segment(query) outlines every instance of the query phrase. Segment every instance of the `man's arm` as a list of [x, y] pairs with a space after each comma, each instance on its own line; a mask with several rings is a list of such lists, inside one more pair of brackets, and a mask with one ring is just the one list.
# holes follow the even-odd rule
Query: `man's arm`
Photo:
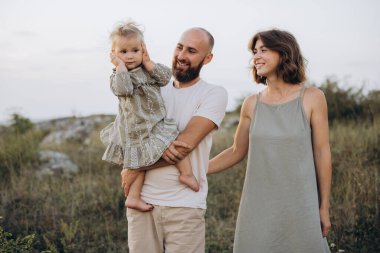
[[198, 116], [193, 116], [184, 130], [178, 135], [177, 140], [172, 143], [169, 148], [165, 151], [163, 155], [166, 159], [161, 159], [153, 165], [145, 167], [140, 168], [136, 170], [129, 170], [123, 169], [121, 172], [122, 182], [122, 186], [126, 197], [128, 195], [129, 189], [132, 184], [138, 175], [139, 171], [144, 170], [148, 170], [166, 166], [174, 164], [186, 156], [197, 147], [204, 137], [208, 135], [212, 130], [216, 128], [216, 124], [212, 121], [204, 117]]
[[217, 127], [215, 123], [209, 119], [199, 116], [193, 116], [184, 130], [179, 134], [177, 138], [164, 152], [162, 157], [159, 161], [152, 165], [145, 167], [139, 168], [139, 170], [149, 170], [174, 164], [181, 160], [194, 150], [202, 140], [206, 136], [213, 130]]
[[217, 127], [215, 123], [209, 119], [201, 116], [194, 116], [189, 122], [186, 127], [178, 136], [176, 140], [188, 144], [187, 148], [182, 146], [174, 145], [177, 143], [173, 143], [163, 154], [163, 157], [168, 164], [174, 164], [181, 160], [194, 150], [202, 140], [204, 138]]

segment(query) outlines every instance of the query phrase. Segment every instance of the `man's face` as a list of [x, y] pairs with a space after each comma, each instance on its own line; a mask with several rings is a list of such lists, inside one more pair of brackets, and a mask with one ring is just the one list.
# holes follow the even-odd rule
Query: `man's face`
[[183, 83], [189, 82], [195, 79], [200, 76], [199, 75], [200, 71], [203, 66], [203, 60], [197, 65], [196, 66], [192, 66], [190, 62], [185, 59], [181, 60], [178, 59], [178, 57], [174, 57], [173, 63], [172, 66], [173, 74], [176, 80]]
[[174, 52], [172, 66], [173, 75], [177, 81], [184, 83], [189, 82], [197, 78], [204, 64], [206, 64], [211, 60], [211, 56], [208, 39], [207, 35], [203, 32], [198, 30], [189, 30], [184, 33], [177, 44], [176, 48]]

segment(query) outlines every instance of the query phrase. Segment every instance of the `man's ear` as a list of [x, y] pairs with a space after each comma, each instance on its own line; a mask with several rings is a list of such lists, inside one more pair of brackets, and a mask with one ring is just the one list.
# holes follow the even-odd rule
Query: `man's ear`
[[213, 55], [210, 51], [210, 53], [208, 53], [204, 60], [203, 65], [205, 65], [209, 63], [209, 61], [210, 63], [213, 57]]

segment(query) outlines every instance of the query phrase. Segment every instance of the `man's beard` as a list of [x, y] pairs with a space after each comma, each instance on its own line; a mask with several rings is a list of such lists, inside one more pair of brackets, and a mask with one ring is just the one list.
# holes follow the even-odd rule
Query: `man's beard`
[[177, 62], [179, 61], [176, 57], [172, 64], [172, 67], [173, 75], [177, 81], [184, 83], [189, 82], [199, 77], [200, 70], [201, 70], [203, 65], [204, 59], [196, 66], [194, 67], [189, 67], [186, 71], [182, 71], [178, 69], [177, 68]]

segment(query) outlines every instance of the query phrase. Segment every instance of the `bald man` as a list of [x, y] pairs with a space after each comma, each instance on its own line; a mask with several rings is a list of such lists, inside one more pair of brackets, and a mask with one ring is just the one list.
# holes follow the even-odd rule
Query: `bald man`
[[[212, 132], [218, 128], [225, 114], [227, 103], [227, 93], [224, 88], [207, 83], [199, 77], [202, 67], [210, 62], [213, 57], [212, 50], [214, 43], [214, 38], [208, 31], [202, 28], [192, 28], [183, 33], [174, 51], [172, 66], [174, 80], [161, 89], [167, 112], [167, 117], [176, 120], [180, 134], [177, 139], [165, 152], [159, 162], [147, 169], [141, 197], [145, 202], [154, 206], [153, 211], [143, 212], [127, 208], [128, 230], [128, 245], [131, 253], [160, 253], [164, 252], [183, 253], [205, 253], [205, 224], [206, 200], [208, 189], [207, 179], [206, 175], [210, 151], [212, 143]], [[200, 185], [200, 189], [197, 193], [178, 181], [179, 171], [173, 164], [186, 156], [189, 156], [194, 174]], [[122, 184], [127, 194], [133, 177], [133, 171], [122, 170]], [[181, 147], [180, 142], [187, 143], [188, 147]]]

